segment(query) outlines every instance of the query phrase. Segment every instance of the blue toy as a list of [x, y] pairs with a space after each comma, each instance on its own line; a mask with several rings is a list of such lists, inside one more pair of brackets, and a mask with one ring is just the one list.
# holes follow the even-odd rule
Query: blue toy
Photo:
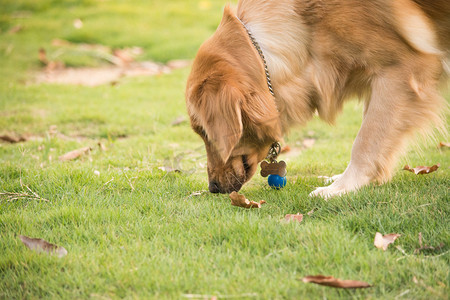
[[285, 186], [287, 182], [286, 177], [282, 177], [278, 175], [273, 174], [268, 176], [268, 182], [269, 186], [275, 189], [280, 189], [284, 187]]

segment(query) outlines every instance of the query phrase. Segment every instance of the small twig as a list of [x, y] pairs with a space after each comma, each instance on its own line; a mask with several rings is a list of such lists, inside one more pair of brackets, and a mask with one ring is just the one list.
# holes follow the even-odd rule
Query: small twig
[[104, 184], [103, 183], [103, 187], [104, 187], [115, 179], [114, 178], [113, 176], [111, 179]]
[[413, 257], [417, 259], [428, 259], [437, 258], [441, 256], [445, 255], [450, 252], [450, 250], [447, 251], [437, 255], [431, 255], [427, 256], [419, 257], [416, 255], [411, 255], [406, 253], [400, 246], [396, 246], [396, 249], [400, 251], [404, 256], [397, 259], [396, 261], [398, 261], [407, 257]]
[[28, 190], [29, 191], [35, 196], [35, 197], [40, 199], [41, 197], [33, 191], [27, 186], [25, 184], [25, 186]]
[[424, 258], [435, 258], [448, 254], [450, 251], [450, 250], [447, 251], [442, 253], [438, 255], [434, 255], [424, 256]]
[[395, 246], [397, 250], [400, 250], [398, 251], [402, 252], [402, 254], [406, 256], [411, 256], [405, 252], [400, 246]]
[[193, 197], [200, 196], [203, 194], [209, 192], [205, 190], [200, 190], [202, 191], [196, 191], [192, 192], [189, 196], [186, 197], [186, 199], [189, 199]]
[[97, 191], [97, 194], [103, 191], [109, 183], [110, 183], [116, 178], [112, 177], [110, 180], [103, 184], [101, 188]]
[[10, 202], [21, 199], [21, 198], [33, 200], [41, 200], [46, 202], [50, 202], [49, 200], [44, 198], [40, 196], [29, 188], [28, 186], [23, 184], [22, 179], [21, 177], [19, 181], [20, 182], [21, 188], [26, 187], [26, 189], [32, 194], [29, 194], [23, 191], [21, 193], [9, 192], [0, 192], [0, 199], [2, 195], [5, 199], [6, 197], [8, 202]]
[[[128, 182], [133, 192], [135, 189], [131, 181], [127, 175], [126, 173], [123, 173], [127, 179]], [[130, 179], [136, 179], [139, 177], [133, 177]]]
[[395, 297], [395, 299], [397, 299], [402, 297], [410, 292], [409, 288], [408, 290], [406, 290], [400, 294]]
[[34, 195], [31, 195], [27, 193], [22, 193], [4, 192], [0, 192], [0, 197], [4, 197], [6, 198], [8, 202], [10, 202], [21, 199], [40, 200], [47, 202], [51, 202], [49, 200], [41, 197], [35, 193], [30, 190], [33, 194]]
[[429, 206], [434, 204], [431, 203], [425, 203], [427, 204], [423, 204], [416, 207], [412, 208], [407, 211], [402, 213], [401, 215], [404, 215], [410, 213], [415, 210], [419, 208]]

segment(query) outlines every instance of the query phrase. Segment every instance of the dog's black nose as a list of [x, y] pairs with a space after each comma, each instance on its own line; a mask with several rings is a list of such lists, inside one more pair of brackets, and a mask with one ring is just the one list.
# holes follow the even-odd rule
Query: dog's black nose
[[209, 191], [212, 193], [219, 193], [220, 191], [219, 183], [217, 181], [213, 180], [209, 182]]

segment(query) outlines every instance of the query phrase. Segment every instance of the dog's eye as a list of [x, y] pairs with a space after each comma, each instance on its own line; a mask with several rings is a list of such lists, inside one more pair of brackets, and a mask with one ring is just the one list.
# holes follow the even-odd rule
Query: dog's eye
[[250, 165], [248, 164], [247, 157], [248, 156], [244, 155], [242, 157], [242, 161], [245, 172], [248, 173], [250, 169]]

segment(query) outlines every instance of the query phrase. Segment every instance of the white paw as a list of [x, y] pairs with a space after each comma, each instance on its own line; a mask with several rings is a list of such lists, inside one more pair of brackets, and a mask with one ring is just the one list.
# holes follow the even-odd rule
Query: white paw
[[334, 184], [330, 184], [332, 185], [324, 187], [319, 187], [309, 194], [310, 197], [322, 197], [326, 200], [330, 198], [335, 196], [339, 196], [348, 192], [345, 188], [338, 187]]
[[331, 177], [325, 176], [318, 176], [319, 179], [323, 179], [325, 184], [330, 184], [335, 181], [339, 179], [343, 174], [337, 174], [339, 175], [335, 175]]
[[369, 177], [361, 175], [351, 171], [347, 170], [343, 174], [337, 175], [329, 178], [335, 180], [331, 185], [324, 187], [319, 187], [309, 194], [309, 196], [314, 197], [318, 196], [327, 199], [345, 194], [349, 192], [355, 191], [362, 187], [366, 185], [370, 182]]

